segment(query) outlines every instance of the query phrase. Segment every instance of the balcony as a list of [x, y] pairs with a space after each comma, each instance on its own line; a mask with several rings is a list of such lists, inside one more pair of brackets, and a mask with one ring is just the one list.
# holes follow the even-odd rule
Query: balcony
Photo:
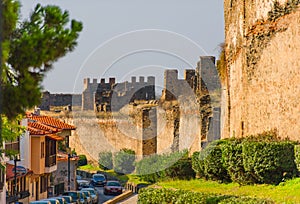
[[28, 191], [24, 191], [18, 192], [18, 197], [19, 199], [23, 199], [29, 197], [30, 195], [29, 191], [27, 190]]
[[57, 170], [56, 153], [55, 155], [51, 155], [45, 158], [45, 173], [50, 173]]

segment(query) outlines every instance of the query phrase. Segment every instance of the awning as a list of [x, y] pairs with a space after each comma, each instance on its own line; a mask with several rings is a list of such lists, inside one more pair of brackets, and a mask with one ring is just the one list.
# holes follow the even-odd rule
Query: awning
[[52, 135], [46, 135], [47, 138], [58, 141], [63, 141], [64, 139], [64, 137], [59, 136], [52, 134], [54, 135], [50, 134]]
[[[7, 181], [12, 180], [14, 179], [15, 173], [15, 166], [11, 164], [7, 163], [6, 164], [6, 179]], [[18, 173], [16, 174], [17, 178], [18, 178], [28, 175], [33, 174], [33, 171], [26, 168], [22, 166], [17, 166], [16, 172]]]

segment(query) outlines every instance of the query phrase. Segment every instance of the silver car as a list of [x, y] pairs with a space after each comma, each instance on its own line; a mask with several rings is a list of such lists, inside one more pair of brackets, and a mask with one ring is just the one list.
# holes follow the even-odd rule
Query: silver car
[[89, 191], [92, 199], [92, 201], [94, 204], [98, 203], [98, 198], [97, 191], [93, 188], [82, 188], [81, 191]]
[[87, 204], [92, 204], [93, 202], [92, 203], [92, 198], [90, 192], [88, 191], [81, 190], [80, 192], [84, 193], [84, 194], [86, 198]]

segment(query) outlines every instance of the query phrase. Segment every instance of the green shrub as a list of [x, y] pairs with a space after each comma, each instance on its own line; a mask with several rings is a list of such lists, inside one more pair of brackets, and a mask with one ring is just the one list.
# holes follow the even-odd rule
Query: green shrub
[[184, 157], [180, 159], [175, 163], [171, 166], [164, 171], [166, 171], [166, 175], [168, 178], [175, 179], [182, 179], [189, 180], [193, 178], [195, 178], [195, 173], [192, 168], [192, 162], [191, 158], [185, 157]]
[[107, 151], [105, 152], [100, 152], [99, 155], [99, 167], [105, 170], [112, 169], [113, 169], [113, 157], [112, 152]]
[[114, 171], [120, 174], [128, 174], [133, 172], [134, 171], [135, 153], [133, 150], [127, 149], [123, 148], [125, 149], [122, 149], [114, 155], [113, 165]]
[[234, 204], [240, 203], [255, 204], [271, 204], [275, 202], [267, 200], [245, 197], [238, 197], [227, 195], [220, 195], [208, 193], [204, 193], [188, 191], [184, 190], [174, 190], [162, 188], [144, 188], [139, 191], [138, 200], [138, 204], [142, 204], [146, 203], [157, 204], [165, 203], [172, 204], [184, 204], [188, 203], [207, 204], [229, 203]]
[[255, 180], [249, 172], [244, 169], [243, 155], [242, 148], [242, 140], [240, 139], [231, 139], [222, 145], [222, 158], [224, 167], [226, 168], [231, 180], [240, 184], [248, 184], [255, 183]]
[[226, 169], [223, 164], [222, 155], [222, 144], [223, 146], [225, 142], [226, 144], [226, 140], [219, 140], [211, 143], [199, 154], [203, 154], [204, 155], [200, 156], [201, 160], [203, 157], [204, 172], [205, 178], [211, 179], [212, 180], [216, 180], [225, 182], [230, 181], [230, 177], [228, 174]]
[[278, 142], [279, 141], [271, 142], [243, 141], [243, 158], [244, 166], [245, 170], [251, 173], [255, 178], [258, 183], [277, 184], [281, 182], [285, 176], [294, 176], [296, 172], [295, 158], [294, 153], [294, 143], [286, 141]]
[[191, 159], [188, 158], [188, 153], [185, 149], [185, 151], [170, 153], [171, 154], [153, 155], [144, 158], [135, 164], [136, 168], [136, 172], [142, 180], [152, 183], [154, 183], [161, 180], [178, 178], [179, 179], [187, 179], [194, 178], [195, 173], [192, 169]]
[[270, 200], [260, 199], [256, 198], [242, 197], [231, 197], [226, 199], [225, 199], [218, 203], [221, 204], [242, 204], [240, 203], [247, 204], [272, 204], [276, 203]]
[[203, 177], [203, 178], [205, 177], [204, 170], [204, 154], [201, 154], [201, 152], [194, 152], [192, 156], [192, 167], [193, 169], [196, 173], [198, 177]]
[[298, 172], [300, 171], [300, 145], [295, 145], [294, 149], [295, 161], [295, 162]]
[[82, 166], [87, 165], [87, 159], [85, 155], [78, 155], [79, 159], [78, 162], [78, 166]]

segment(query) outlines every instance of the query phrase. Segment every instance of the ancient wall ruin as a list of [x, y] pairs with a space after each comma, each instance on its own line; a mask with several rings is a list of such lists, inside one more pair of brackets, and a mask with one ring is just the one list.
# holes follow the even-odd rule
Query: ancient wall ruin
[[69, 106], [81, 106], [82, 101], [81, 100], [81, 94], [51, 94], [50, 92], [46, 91], [42, 93], [42, 97], [40, 106], [38, 107], [42, 110], [46, 110], [49, 111], [52, 106], [58, 107]]
[[85, 154], [89, 160], [96, 164], [99, 156], [99, 152], [108, 151], [116, 152], [124, 148], [131, 149], [135, 151], [139, 158], [149, 155], [158, 153], [159, 154], [179, 151], [187, 149], [192, 153], [200, 150], [202, 146], [213, 140], [220, 138], [220, 130], [219, 126], [220, 116], [220, 105], [214, 99], [218, 98], [217, 93], [220, 88], [220, 84], [218, 78], [218, 74], [215, 67], [215, 58], [210, 56], [201, 56], [196, 68], [184, 70], [184, 79], [178, 79], [178, 70], [174, 69], [170, 70], [165, 70], [163, 94], [160, 99], [155, 99], [155, 78], [151, 76], [146, 79], [140, 76], [138, 81], [136, 77], [132, 77], [130, 82], [126, 81], [117, 84], [115, 78], [109, 78], [108, 83], [102, 78], [99, 83], [97, 79], [84, 79], [84, 90], [82, 94], [82, 109], [77, 109], [70, 112], [64, 112], [59, 115], [64, 117], [65, 122], [71, 123], [77, 127], [70, 138], [70, 146], [75, 149], [78, 154]]
[[223, 86], [222, 96], [224, 100], [222, 106], [222, 119], [221, 123], [222, 131], [222, 137], [244, 136], [259, 133], [267, 130], [276, 129], [280, 137], [288, 137], [292, 139], [298, 140], [300, 131], [300, 121], [296, 119], [300, 117], [300, 88], [299, 84], [300, 76], [300, 44], [299, 40], [300, 34], [300, 13], [298, 0], [281, 0], [276, 2], [271, 0], [245, 1], [247, 0], [224, 0], [225, 24], [225, 48], [227, 68], [227, 80], [224, 81]]

